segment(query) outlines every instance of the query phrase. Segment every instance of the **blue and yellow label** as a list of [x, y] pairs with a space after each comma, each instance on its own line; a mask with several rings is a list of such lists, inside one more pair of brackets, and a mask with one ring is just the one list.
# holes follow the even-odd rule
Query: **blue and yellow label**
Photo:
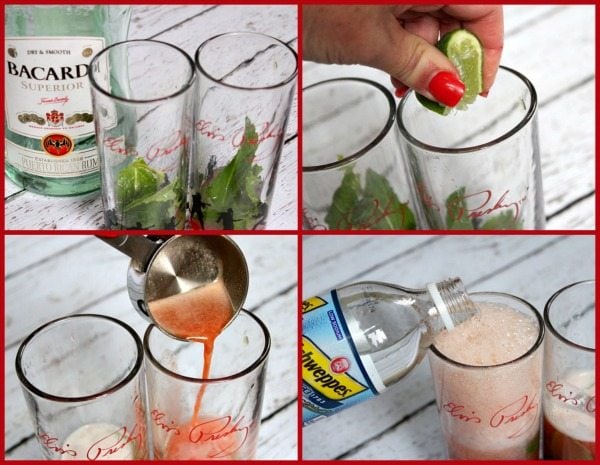
[[305, 425], [374, 396], [377, 392], [370, 381], [352, 340], [344, 316], [340, 310], [336, 292], [332, 291], [328, 298], [316, 297], [306, 299], [303, 303], [303, 328], [302, 351], [303, 387], [303, 421]]
[[312, 297], [307, 299], [303, 301], [303, 313], [318, 309], [328, 304], [327, 303], [323, 298], [316, 296], [318, 297]]

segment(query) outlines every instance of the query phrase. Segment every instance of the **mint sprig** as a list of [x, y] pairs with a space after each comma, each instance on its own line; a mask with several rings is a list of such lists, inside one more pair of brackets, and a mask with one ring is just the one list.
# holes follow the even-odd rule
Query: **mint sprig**
[[404, 230], [417, 228], [415, 218], [407, 203], [400, 202], [388, 180], [371, 169], [367, 169], [364, 188], [362, 187], [360, 178], [350, 166], [345, 171], [341, 184], [334, 193], [331, 206], [324, 220], [330, 229], [351, 230]]
[[185, 203], [185, 195], [183, 187], [178, 177], [174, 182], [168, 183], [151, 195], [141, 198], [130, 204], [123, 210], [123, 217], [127, 229], [175, 229], [182, 226], [185, 219], [184, 207]]
[[260, 196], [263, 182], [261, 178], [262, 167], [254, 162], [259, 143], [259, 136], [253, 123], [246, 116], [243, 140], [236, 153], [229, 163], [223, 167], [214, 171], [210, 177], [201, 181], [199, 196], [193, 199], [196, 205], [192, 205], [192, 214], [201, 224], [204, 229], [253, 229], [264, 221], [267, 211], [267, 204], [261, 201]]
[[523, 229], [523, 220], [515, 218], [513, 214], [509, 211], [501, 212], [493, 216], [489, 216], [482, 224], [480, 218], [469, 218], [465, 196], [465, 187], [463, 186], [452, 193], [446, 200], [446, 221], [447, 229], [452, 230], [473, 230], [477, 229], [486, 230], [492, 230]]
[[117, 226], [123, 229], [175, 229], [183, 226], [185, 219], [185, 189], [178, 177], [171, 183], [166, 174], [150, 167], [143, 158], [139, 157], [118, 172], [116, 187], [116, 199], [119, 215], [115, 211], [109, 212], [108, 216], [112, 224], [106, 225], [110, 228]]

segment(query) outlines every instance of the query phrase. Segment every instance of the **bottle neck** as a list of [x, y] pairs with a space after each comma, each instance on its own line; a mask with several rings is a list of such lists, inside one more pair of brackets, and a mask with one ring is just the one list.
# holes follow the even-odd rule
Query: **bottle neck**
[[464, 288], [462, 281], [458, 278], [453, 278], [444, 281], [427, 285], [427, 289], [434, 303], [437, 315], [446, 329], [451, 330], [456, 326], [476, 315], [478, 311], [477, 307], [469, 297]]

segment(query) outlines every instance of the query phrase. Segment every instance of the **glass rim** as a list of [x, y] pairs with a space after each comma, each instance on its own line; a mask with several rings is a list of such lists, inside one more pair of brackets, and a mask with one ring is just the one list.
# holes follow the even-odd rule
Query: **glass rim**
[[534, 315], [539, 327], [538, 336], [536, 340], [530, 348], [524, 353], [512, 360], [498, 364], [490, 365], [472, 365], [456, 361], [444, 354], [436, 348], [434, 343], [430, 347], [431, 351], [439, 358], [445, 362], [460, 368], [472, 370], [489, 369], [494, 369], [511, 365], [524, 359], [535, 352], [541, 345], [544, 339], [545, 332], [544, 321], [537, 309], [527, 301], [517, 296], [502, 292], [487, 292], [484, 291], [480, 292], [469, 293], [469, 296], [478, 296], [482, 297], [489, 296], [493, 296], [505, 298], [519, 302], [531, 311]]
[[[193, 88], [196, 78], [196, 70], [192, 59], [185, 51], [175, 45], [166, 42], [149, 39], [132, 39], [115, 43], [105, 48], [96, 54], [90, 62], [89, 67], [90, 70], [89, 75], [91, 85], [96, 90], [106, 96], [117, 101], [132, 104], [146, 104], [159, 102], [169, 100], [178, 97]], [[133, 99], [117, 96], [99, 84], [94, 77], [93, 66], [103, 55], [112, 49], [120, 46], [132, 44], [141, 44], [143, 43], [153, 45], [166, 46], [180, 53], [187, 61], [190, 67], [191, 71], [189, 78], [177, 91], [166, 95], [150, 99]]]
[[[284, 87], [294, 80], [298, 73], [298, 53], [286, 43], [270, 35], [262, 33], [247, 31], [238, 31], [236, 32], [228, 32], [215, 35], [202, 42], [198, 47], [194, 55], [194, 65], [201, 74], [213, 82], [228, 88], [249, 91], [259, 91], [270, 90]], [[223, 82], [212, 75], [202, 65], [200, 61], [200, 53], [211, 42], [227, 36], [253, 36], [271, 40], [280, 46], [283, 46], [287, 51], [291, 53], [294, 60], [294, 68], [288, 76], [284, 78], [278, 83], [265, 86], [250, 87], [235, 85]]]
[[595, 348], [590, 347], [579, 344], [567, 338], [560, 333], [558, 331], [552, 323], [549, 313], [552, 303], [565, 291], [583, 284], [595, 284], [594, 278], [589, 280], [585, 280], [572, 283], [563, 287], [554, 293], [549, 299], [545, 305], [544, 310], [544, 321], [552, 334], [565, 344], [571, 347], [591, 353], [595, 353]]
[[386, 122], [376, 136], [371, 139], [365, 146], [357, 150], [353, 153], [337, 161], [318, 165], [302, 166], [302, 172], [316, 172], [340, 168], [361, 158], [380, 143], [388, 134], [390, 130], [393, 126], [396, 112], [396, 103], [391, 93], [381, 84], [372, 80], [358, 77], [343, 77], [341, 78], [336, 78], [320, 81], [303, 88], [303, 92], [319, 86], [340, 82], [365, 84], [375, 88], [386, 98], [389, 106], [390, 112]]
[[[29, 391], [39, 397], [56, 402], [70, 403], [83, 402], [97, 399], [118, 391], [122, 388], [129, 384], [129, 382], [137, 376], [140, 371], [143, 360], [143, 347], [140, 338], [134, 330], [127, 324], [115, 318], [106, 315], [94, 314], [78, 314], [58, 318], [50, 321], [40, 326], [27, 336], [21, 344], [18, 350], [15, 362], [17, 375], [22, 385]], [[135, 362], [127, 374], [116, 383], [100, 392], [84, 396], [72, 397], [59, 396], [47, 393], [31, 383], [21, 368], [21, 360], [28, 345], [38, 334], [47, 328], [65, 320], [69, 320], [77, 318], [102, 319], [127, 331], [135, 343], [137, 353]]]
[[437, 154], [455, 155], [473, 153], [483, 150], [496, 145], [508, 139], [518, 132], [531, 121], [532, 121], [537, 109], [537, 94], [533, 85], [529, 79], [519, 72], [511, 68], [502, 65], [498, 68], [512, 74], [522, 81], [528, 90], [531, 97], [531, 101], [526, 113], [515, 126], [499, 136], [485, 143], [470, 146], [455, 148], [440, 147], [424, 143], [412, 135], [406, 128], [402, 122], [401, 113], [406, 104], [409, 95], [415, 92], [412, 90], [405, 96], [401, 99], [397, 109], [397, 124], [402, 137], [410, 143], [420, 149]]
[[154, 357], [149, 344], [150, 333], [155, 330], [164, 336], [176, 340], [190, 344], [198, 344], [197, 342], [189, 341], [184, 341], [170, 337], [159, 329], [155, 324], [150, 324], [145, 332], [143, 340], [143, 348], [146, 355], [146, 360], [150, 361], [156, 368], [168, 376], [186, 382], [198, 384], [217, 384], [238, 379], [254, 371], [265, 362], [270, 351], [271, 343], [271, 338], [267, 327], [259, 318], [252, 313], [242, 308], [239, 312], [238, 317], [242, 314], [250, 317], [261, 329], [265, 339], [263, 348], [259, 356], [253, 362], [243, 369], [230, 375], [216, 378], [198, 378], [186, 376], [175, 372], [165, 367]]

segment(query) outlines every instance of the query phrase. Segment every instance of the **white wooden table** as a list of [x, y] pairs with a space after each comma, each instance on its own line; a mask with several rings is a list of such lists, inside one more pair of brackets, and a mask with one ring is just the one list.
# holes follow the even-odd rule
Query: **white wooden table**
[[[594, 277], [595, 262], [594, 235], [564, 236], [510, 236], [315, 236], [303, 238], [303, 297], [317, 295], [342, 285], [363, 280], [373, 280], [395, 283], [413, 288], [423, 288], [426, 284], [455, 276], [461, 277], [468, 291], [500, 291], [520, 296], [542, 312], [545, 303], [553, 293], [569, 283]], [[303, 459], [441, 459], [447, 457], [439, 420], [430, 370], [426, 359], [404, 378], [379, 396], [303, 428]]]
[[[514, 6], [504, 6], [505, 20], [505, 43], [501, 63], [519, 71], [530, 79], [538, 92], [538, 120], [546, 220], [546, 229], [595, 229], [595, 221], [595, 6], [578, 5], [574, 6], [542, 5]], [[388, 75], [370, 68], [359, 66], [320, 65], [310, 62], [303, 62], [303, 87], [325, 79], [340, 77], [363, 77], [377, 81], [393, 92]]]
[[[8, 459], [42, 459], [41, 449], [34, 436], [34, 430], [15, 371], [15, 357], [19, 345], [27, 335], [43, 323], [65, 315], [84, 313], [97, 313], [116, 317], [133, 327], [141, 337], [148, 324], [131, 306], [126, 288], [126, 274], [129, 258], [92, 236], [10, 236], [6, 238], [5, 435], [5, 454]], [[262, 421], [256, 459], [296, 459], [298, 439], [297, 415], [297, 245], [297, 236], [231, 236], [241, 248], [248, 263], [250, 274], [250, 285], [245, 307], [263, 320], [269, 329], [272, 340], [262, 412]]]
[[[238, 31], [261, 32], [275, 37], [297, 50], [297, 9], [296, 5], [250, 6], [201, 5], [193, 6], [155, 6], [133, 6], [129, 39], [156, 39], [177, 45], [193, 57], [197, 47], [205, 40], [220, 33]], [[32, 230], [103, 229], [104, 222], [99, 192], [90, 195], [67, 198], [48, 197], [24, 191], [6, 178], [5, 203], [6, 229], [17, 230], [28, 229]], [[295, 97], [285, 135], [285, 142], [281, 157], [277, 179], [266, 227], [270, 229], [288, 230], [297, 228], [297, 100]]]

